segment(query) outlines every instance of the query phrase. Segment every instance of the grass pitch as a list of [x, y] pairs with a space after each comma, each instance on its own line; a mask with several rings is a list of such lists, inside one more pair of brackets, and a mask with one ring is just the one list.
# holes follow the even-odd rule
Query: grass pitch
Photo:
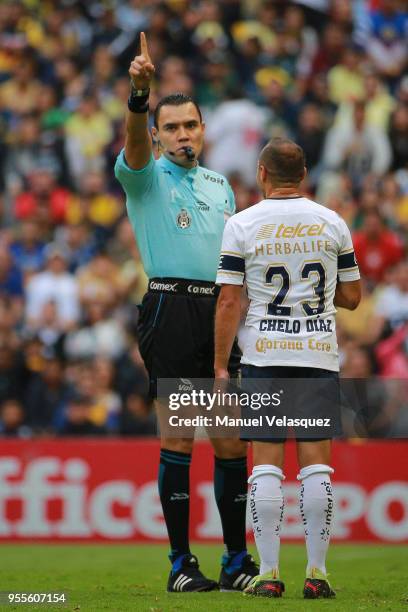
[[[338, 611], [395, 610], [408, 610], [408, 554], [405, 546], [355, 545], [331, 545], [328, 563], [332, 585], [338, 594], [335, 600], [304, 601], [302, 597], [305, 562], [304, 545], [282, 544], [281, 566], [282, 578], [286, 586], [286, 592], [281, 600], [273, 599], [246, 597], [239, 593], [167, 594], [165, 588], [169, 567], [166, 545], [30, 545], [16, 544], [0, 546], [0, 592], [68, 592], [69, 602], [65, 605], [22, 605], [0, 604], [0, 610], [19, 611], [23, 610], [98, 612], [105, 610], [120, 612], [128, 611], [155, 612], [211, 611], [234, 612], [276, 609], [294, 612], [316, 610]], [[212, 578], [218, 578], [222, 547], [218, 545], [194, 545], [192, 551], [199, 556], [202, 571]]]

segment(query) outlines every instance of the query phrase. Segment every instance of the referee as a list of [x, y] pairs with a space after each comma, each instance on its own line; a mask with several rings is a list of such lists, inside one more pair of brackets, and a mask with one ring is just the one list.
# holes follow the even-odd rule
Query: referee
[[[156, 162], [152, 153], [153, 142], [148, 127], [148, 110], [149, 88], [155, 70], [150, 58], [145, 33], [140, 34], [141, 53], [130, 64], [131, 89], [126, 120], [125, 148], [120, 152], [115, 165], [115, 174], [126, 194], [128, 214], [137, 240], [145, 270], [150, 279], [148, 291], [143, 300], [139, 321], [140, 350], [150, 377], [153, 393], [158, 378], [213, 378], [214, 340], [214, 319], [217, 291], [215, 280], [225, 220], [235, 212], [234, 197], [230, 186], [223, 176], [199, 166], [197, 159], [203, 149], [204, 125], [199, 107], [191, 98], [180, 93], [168, 96], [159, 101], [154, 114], [153, 140], [161, 151], [161, 156]], [[212, 439], [215, 454], [214, 489], [221, 520], [226, 551], [223, 557], [219, 584], [207, 578], [200, 572], [197, 558], [190, 553], [189, 542], [189, 475], [193, 439], [161, 437], [159, 492], [171, 546], [170, 559], [172, 566], [167, 587], [170, 592], [210, 591], [219, 587], [225, 590], [242, 590], [259, 570], [246, 549], [245, 523], [247, 488], [246, 443], [236, 439]], [[231, 375], [239, 368], [239, 354], [234, 350], [229, 365]]]

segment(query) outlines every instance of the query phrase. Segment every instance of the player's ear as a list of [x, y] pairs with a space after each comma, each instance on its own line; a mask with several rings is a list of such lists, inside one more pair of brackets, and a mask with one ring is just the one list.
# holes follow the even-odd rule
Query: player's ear
[[259, 164], [259, 177], [262, 183], [263, 183], [266, 181], [267, 175], [267, 171], [264, 165], [263, 164]]
[[152, 138], [154, 143], [158, 143], [158, 141], [159, 141], [157, 128], [153, 126], [151, 129]]
[[303, 173], [302, 181], [306, 178], [307, 174], [307, 169], [305, 165]]

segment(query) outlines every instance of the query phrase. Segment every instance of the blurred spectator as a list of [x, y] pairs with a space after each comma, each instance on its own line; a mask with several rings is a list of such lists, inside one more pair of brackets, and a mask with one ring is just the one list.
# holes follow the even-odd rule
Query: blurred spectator
[[[37, 198], [41, 198], [45, 195], [50, 196], [52, 189], [57, 189], [56, 178], [61, 168], [61, 162], [55, 149], [46, 142], [43, 142], [43, 136], [39, 119], [35, 114], [21, 116], [15, 130], [10, 137], [10, 144], [5, 164], [6, 182], [7, 189], [14, 197], [21, 194], [22, 198], [16, 202], [14, 214], [19, 219], [35, 213]], [[52, 213], [56, 215], [58, 221], [63, 220], [57, 201], [51, 205]], [[37, 172], [42, 175], [36, 180]], [[27, 189], [34, 193], [26, 193]]]
[[91, 420], [90, 415], [91, 403], [89, 398], [82, 396], [78, 394], [70, 400], [67, 406], [64, 423], [60, 428], [58, 432], [60, 436], [100, 436], [107, 433], [104, 427], [96, 425]]
[[45, 244], [41, 239], [41, 235], [39, 226], [35, 221], [27, 220], [21, 223], [19, 227], [19, 235], [15, 241], [10, 246], [10, 252], [17, 267], [23, 273], [31, 273], [40, 271], [45, 262]]
[[304, 149], [306, 161], [309, 176], [314, 183], [317, 180], [316, 171], [320, 163], [325, 137], [325, 130], [323, 122], [323, 117], [317, 106], [313, 104], [306, 104], [299, 114], [299, 123], [296, 138], [296, 142]]
[[329, 70], [328, 75], [329, 95], [331, 100], [336, 104], [362, 98], [364, 93], [364, 84], [361, 69], [361, 64], [362, 54], [357, 48], [348, 46], [343, 52], [341, 58], [341, 63], [337, 64]]
[[[53, 225], [64, 221], [66, 212], [71, 195], [69, 191], [57, 185], [57, 176], [50, 165], [33, 161], [33, 165], [26, 177], [26, 182], [28, 190], [18, 194], [15, 200], [15, 208], [14, 213], [17, 219], [21, 220], [26, 219], [37, 221], [42, 229], [46, 231], [52, 229]], [[35, 158], [38, 156], [34, 153]]]
[[14, 69], [14, 75], [8, 80], [0, 86], [0, 110], [19, 116], [31, 113], [37, 108], [40, 91], [40, 84], [37, 78], [37, 68], [34, 57], [26, 50], [24, 56]]
[[30, 437], [31, 433], [30, 429], [25, 423], [25, 416], [23, 407], [21, 403], [18, 399], [10, 398], [10, 399], [3, 401], [0, 406], [0, 437], [21, 438], [25, 438]]
[[94, 362], [93, 369], [93, 374], [95, 378], [95, 389], [93, 399], [93, 403], [90, 414], [90, 418], [95, 425], [102, 425], [111, 433], [118, 431], [120, 414], [122, 407], [121, 399], [118, 393], [114, 390], [115, 368], [113, 362], [109, 359], [105, 357], [97, 357]]
[[71, 273], [76, 273], [77, 269], [90, 263], [96, 254], [97, 250], [97, 245], [95, 237], [92, 232], [89, 223], [84, 220], [69, 225], [61, 226], [56, 234], [56, 241], [60, 246], [65, 255], [68, 262], [68, 268]]
[[99, 355], [105, 356], [115, 359], [120, 357], [126, 347], [126, 338], [125, 331], [122, 324], [113, 317], [112, 310], [105, 301], [96, 299], [88, 299], [84, 305], [85, 319], [84, 325], [78, 330], [70, 332], [67, 336], [64, 349], [70, 359], [91, 359]]
[[66, 148], [70, 169], [74, 179], [78, 183], [84, 172], [95, 171], [99, 171], [105, 169], [104, 149], [108, 144], [112, 136], [112, 130], [108, 116], [100, 109], [96, 95], [92, 93], [87, 93], [81, 100], [79, 104], [78, 110], [74, 112], [65, 124], [66, 142]]
[[329, 91], [326, 74], [323, 73], [319, 73], [312, 76], [310, 86], [307, 90], [304, 99], [303, 98], [304, 103], [310, 103], [316, 105], [319, 110], [323, 125], [326, 129], [331, 126], [336, 112], [337, 106], [329, 99]]
[[327, 134], [324, 156], [324, 162], [327, 168], [333, 170], [344, 169], [350, 176], [354, 186], [357, 190], [361, 186], [365, 177], [371, 173], [381, 176], [388, 170], [391, 162], [391, 153], [390, 144], [386, 133], [377, 128], [367, 125], [365, 121], [365, 102], [355, 102], [354, 107], [353, 120], [347, 125], [334, 126]]
[[59, 317], [58, 312], [57, 305], [54, 301], [50, 301], [43, 304], [38, 320], [37, 324], [34, 328], [33, 324], [30, 329], [31, 332], [35, 331], [44, 348], [59, 355], [63, 355], [63, 346], [66, 329], [64, 321]]
[[393, 270], [389, 277], [390, 283], [382, 289], [375, 308], [375, 314], [380, 320], [380, 324], [383, 328], [386, 323], [392, 330], [398, 329], [408, 322], [408, 259], [399, 263]]
[[[236, 96], [222, 103], [209, 116], [207, 120], [206, 139], [207, 144], [206, 155], [206, 162], [209, 168], [227, 176], [238, 171], [247, 185], [252, 186], [256, 185], [256, 170], [259, 153], [264, 141], [266, 118], [266, 111], [249, 100], [244, 99], [237, 91]], [[241, 151], [245, 149], [245, 155], [231, 155], [231, 151]]]
[[0, 295], [8, 297], [15, 306], [22, 305], [22, 300], [24, 295], [23, 278], [21, 271], [15, 264], [8, 249], [4, 246], [0, 246]]
[[67, 222], [74, 224], [82, 221], [86, 221], [92, 225], [95, 238], [98, 242], [103, 244], [105, 240], [111, 236], [115, 224], [119, 218], [123, 211], [117, 197], [107, 192], [105, 174], [99, 171], [90, 171], [79, 175], [78, 197], [70, 201], [66, 216]]
[[125, 407], [122, 414], [120, 424], [120, 433], [125, 436], [153, 436], [157, 434], [157, 427], [155, 415], [150, 404], [146, 403], [145, 399], [136, 393], [131, 393], [127, 396]]
[[408, 324], [404, 324], [401, 328], [396, 330], [390, 337], [378, 343], [375, 350], [376, 355], [379, 366], [380, 375], [386, 378], [391, 378], [408, 380]]
[[132, 304], [140, 304], [147, 289], [148, 280], [142, 264], [129, 219], [124, 217], [117, 226], [115, 234], [108, 244], [108, 248], [107, 252], [113, 263], [119, 266], [119, 289], [122, 299], [130, 300]]
[[147, 372], [137, 343], [133, 343], [130, 347], [128, 352], [124, 353], [116, 362], [116, 369], [114, 385], [123, 400], [130, 394], [135, 394], [143, 398], [148, 401], [149, 384]]
[[26, 309], [27, 323], [32, 330], [41, 327], [43, 310], [44, 306], [50, 302], [55, 303], [58, 319], [61, 329], [68, 330], [75, 326], [79, 319], [80, 315], [78, 297], [78, 287], [76, 278], [67, 271], [67, 264], [64, 252], [54, 243], [47, 246], [46, 253], [47, 265], [45, 271], [35, 274], [27, 284], [27, 304]]
[[346, 124], [352, 120], [355, 99], [365, 102], [365, 121], [367, 125], [372, 126], [383, 131], [387, 131], [389, 127], [390, 117], [396, 105], [395, 99], [390, 94], [384, 83], [376, 73], [366, 67], [364, 71], [364, 85], [359, 95], [354, 98], [349, 98], [340, 103], [335, 119], [337, 125]]
[[8, 399], [20, 398], [21, 399], [24, 393], [24, 386], [26, 382], [26, 378], [23, 366], [18, 358], [18, 354], [16, 348], [9, 339], [0, 338], [0, 403]]
[[294, 134], [297, 122], [297, 108], [295, 103], [289, 100], [285, 92], [284, 80], [280, 74], [276, 75], [275, 69], [271, 74], [269, 69], [264, 69], [257, 74], [257, 81], [259, 82], [266, 108], [270, 111], [266, 137], [269, 138], [276, 136], [286, 135], [290, 136]]
[[369, 350], [361, 347], [353, 346], [346, 352], [346, 359], [342, 369], [342, 377], [345, 378], [369, 380], [375, 372], [375, 361]]
[[404, 105], [400, 105], [396, 109], [391, 118], [389, 137], [391, 143], [392, 153], [392, 169], [395, 170], [404, 168], [408, 169], [408, 106]]
[[372, 210], [366, 214], [361, 231], [355, 232], [353, 236], [353, 242], [356, 256], [361, 272], [368, 279], [375, 282], [382, 281], [387, 270], [401, 260], [404, 254], [404, 249], [398, 235], [386, 228], [380, 214], [376, 210]]
[[375, 66], [376, 70], [387, 78], [392, 82], [402, 73], [406, 65], [407, 55], [407, 40], [406, 36], [407, 20], [407, 15], [401, 12], [397, 0], [382, 0], [379, 9], [372, 11], [369, 36], [366, 45], [367, 54]]
[[64, 363], [56, 357], [51, 356], [46, 358], [44, 370], [33, 377], [28, 385], [24, 400], [27, 412], [27, 421], [35, 432], [52, 432], [55, 425], [58, 414], [74, 394], [74, 388], [64, 379]]
[[346, 334], [362, 344], [369, 344], [373, 334], [373, 321], [378, 295], [376, 292], [371, 290], [369, 284], [363, 276], [362, 283], [362, 298], [358, 307], [354, 315], [349, 311], [345, 309], [339, 308], [336, 315], [336, 325], [338, 324]]
[[329, 69], [338, 64], [339, 59], [341, 56], [347, 42], [346, 34], [342, 27], [335, 23], [331, 22], [325, 28], [322, 37], [321, 42], [312, 61], [311, 75], [327, 72]]
[[83, 304], [97, 300], [111, 306], [116, 305], [121, 293], [121, 284], [118, 267], [112, 261], [104, 251], [98, 251], [88, 264], [82, 267], [78, 272], [76, 276], [78, 283], [79, 295], [80, 299]]

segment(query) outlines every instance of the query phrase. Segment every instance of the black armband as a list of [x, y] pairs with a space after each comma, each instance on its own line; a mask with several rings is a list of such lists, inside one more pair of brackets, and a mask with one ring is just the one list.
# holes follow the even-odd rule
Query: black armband
[[148, 102], [150, 90], [137, 90], [132, 87], [128, 100], [128, 106], [129, 110], [133, 113], [143, 113], [148, 112], [149, 108], [149, 104]]

